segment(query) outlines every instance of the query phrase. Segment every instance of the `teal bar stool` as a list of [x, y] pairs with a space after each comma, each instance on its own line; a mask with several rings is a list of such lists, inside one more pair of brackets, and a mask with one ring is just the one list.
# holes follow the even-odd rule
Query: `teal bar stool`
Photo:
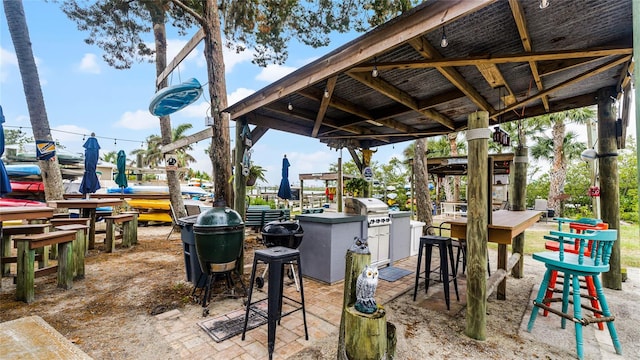
[[[575, 322], [576, 350], [579, 359], [583, 359], [583, 327], [593, 323], [606, 322], [616, 353], [622, 355], [622, 348], [613, 322], [616, 318], [611, 315], [599, 277], [600, 273], [609, 271], [609, 261], [613, 244], [617, 239], [617, 230], [587, 230], [582, 233], [576, 233], [557, 231], [551, 231], [548, 239], [557, 239], [559, 244], [558, 251], [550, 251], [534, 253], [533, 258], [544, 263], [547, 269], [539, 289], [528, 324], [527, 331], [532, 332], [539, 309], [540, 308], [561, 317], [561, 328], [565, 328], [567, 319]], [[582, 307], [586, 307], [581, 302], [579, 276], [589, 276], [593, 278], [596, 291], [601, 307], [601, 317], [582, 315]], [[554, 299], [545, 298], [545, 294], [554, 271], [563, 273], [564, 279], [562, 298], [562, 310], [559, 311], [548, 306]], [[565, 252], [564, 248], [567, 242], [574, 240], [579, 244], [577, 253]], [[569, 295], [572, 295], [573, 314], [568, 313]], [[589, 256], [585, 254], [591, 241], [591, 250]]]

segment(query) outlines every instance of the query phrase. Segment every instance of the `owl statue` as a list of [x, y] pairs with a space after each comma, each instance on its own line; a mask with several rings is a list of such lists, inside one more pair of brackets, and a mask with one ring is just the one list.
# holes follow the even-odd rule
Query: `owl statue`
[[362, 239], [356, 236], [355, 238], [354, 236], [354, 242], [349, 250], [350, 251], [357, 254], [366, 254], [370, 253], [368, 247], [368, 242], [366, 237]]
[[374, 297], [378, 282], [378, 270], [376, 266], [367, 265], [359, 276], [356, 283], [356, 296], [355, 309], [366, 314], [371, 314], [377, 311], [377, 305]]

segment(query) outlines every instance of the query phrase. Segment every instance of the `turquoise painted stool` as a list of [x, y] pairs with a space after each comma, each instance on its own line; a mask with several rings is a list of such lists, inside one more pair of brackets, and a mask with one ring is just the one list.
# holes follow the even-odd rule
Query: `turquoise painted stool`
[[[561, 317], [561, 328], [565, 328], [567, 319], [575, 322], [576, 350], [579, 359], [583, 359], [583, 327], [593, 323], [606, 322], [616, 353], [622, 355], [622, 348], [613, 322], [616, 318], [611, 315], [599, 277], [600, 273], [609, 271], [609, 261], [613, 244], [617, 239], [617, 230], [587, 230], [582, 233], [551, 231], [549, 238], [558, 238], [559, 246], [558, 251], [551, 251], [534, 253], [533, 258], [544, 263], [547, 269], [539, 289], [528, 324], [527, 331], [531, 333], [538, 313], [538, 307]], [[592, 276], [601, 307], [601, 317], [582, 315], [582, 308], [586, 306], [581, 304], [579, 276]], [[544, 299], [553, 271], [562, 272], [564, 276], [564, 282], [562, 296], [562, 310], [558, 311], [546, 305], [551, 299]], [[564, 252], [565, 242], [575, 240], [578, 244], [578, 253]], [[573, 314], [568, 313], [569, 295], [573, 296]], [[589, 241], [592, 245], [589, 257], [585, 255]]]

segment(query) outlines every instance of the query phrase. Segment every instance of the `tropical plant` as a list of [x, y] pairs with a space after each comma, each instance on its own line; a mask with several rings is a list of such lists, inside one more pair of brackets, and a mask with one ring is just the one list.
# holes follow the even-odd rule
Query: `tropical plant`
[[110, 152], [103, 153], [103, 154], [100, 159], [105, 162], [109, 163], [114, 164], [117, 162], [117, 152], [115, 151], [108, 151]]
[[369, 186], [369, 183], [363, 178], [357, 177], [359, 178], [355, 178], [348, 180], [345, 184], [345, 190], [353, 196], [357, 196], [361, 195], [365, 193], [365, 188]]
[[253, 186], [255, 185], [257, 181], [267, 182], [267, 180], [265, 176], [266, 172], [266, 169], [258, 165], [254, 165], [252, 162], [249, 170], [249, 174], [247, 177], [247, 186]]
[[552, 126], [551, 137], [548, 136], [541, 131], [534, 139], [535, 143], [531, 148], [531, 155], [537, 159], [541, 158], [551, 161], [550, 184], [548, 199], [549, 206], [555, 210], [557, 214], [562, 215], [561, 203], [558, 199], [558, 195], [564, 193], [564, 188], [566, 180], [566, 174], [568, 163], [571, 159], [579, 158], [580, 152], [585, 149], [584, 144], [576, 142], [577, 136], [574, 134], [566, 134], [566, 124], [571, 123], [584, 124], [597, 115], [593, 107], [585, 107], [536, 117], [529, 119], [531, 125], [541, 130]]

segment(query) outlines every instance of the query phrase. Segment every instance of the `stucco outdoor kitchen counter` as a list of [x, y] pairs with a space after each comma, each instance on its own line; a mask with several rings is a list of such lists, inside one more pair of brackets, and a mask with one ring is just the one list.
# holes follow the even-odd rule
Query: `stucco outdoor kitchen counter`
[[326, 213], [297, 215], [296, 217], [304, 231], [304, 237], [299, 249], [301, 256], [301, 265], [303, 275], [331, 284], [343, 280], [345, 272], [345, 254], [354, 242], [354, 237], [366, 238], [367, 230], [366, 215], [349, 215], [342, 213], [324, 212]]

